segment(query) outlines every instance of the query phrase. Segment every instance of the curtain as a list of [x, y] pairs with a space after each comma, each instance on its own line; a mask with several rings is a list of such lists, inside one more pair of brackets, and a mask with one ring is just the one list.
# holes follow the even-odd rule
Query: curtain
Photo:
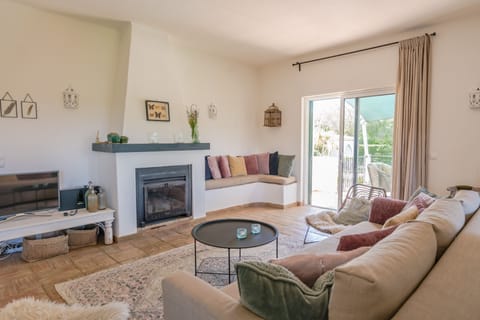
[[392, 197], [400, 199], [407, 199], [418, 186], [427, 186], [429, 117], [430, 101], [429, 95], [430, 83], [430, 66], [431, 60], [430, 35], [415, 38], [401, 41], [399, 45], [399, 61], [396, 92], [396, 103], [394, 133]]

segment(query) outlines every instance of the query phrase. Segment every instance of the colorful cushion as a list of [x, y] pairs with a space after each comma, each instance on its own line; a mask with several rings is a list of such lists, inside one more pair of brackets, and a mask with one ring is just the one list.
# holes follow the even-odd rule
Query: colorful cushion
[[237, 176], [243, 176], [247, 175], [247, 173], [244, 158], [242, 157], [228, 156], [228, 160], [230, 168], [231, 175], [234, 177]]
[[421, 192], [417, 195], [407, 203], [406, 207], [413, 205], [411, 204], [416, 205], [418, 209], [420, 214], [427, 208], [436, 200], [432, 197], [426, 193]]
[[430, 224], [415, 221], [400, 225], [393, 233], [372, 247], [369, 251], [355, 259], [335, 269], [335, 287], [331, 292], [329, 306], [329, 319], [356, 320], [379, 319], [391, 319], [397, 311], [417, 287], [428, 273], [435, 262], [436, 242], [434, 233]]
[[315, 255], [317, 254], [303, 254], [291, 256], [286, 258], [269, 261], [272, 263], [280, 265], [286, 268], [308, 286], [312, 287], [317, 279], [326, 272], [355, 258], [368, 251], [369, 247], [363, 247], [351, 251], [330, 253]]
[[278, 166], [279, 162], [278, 155], [278, 150], [277, 152], [271, 153], [269, 155], [269, 174], [274, 175], [278, 175]]
[[227, 156], [220, 156], [218, 157], [217, 158], [218, 162], [220, 171], [222, 176], [222, 178], [228, 178], [232, 176], [230, 171], [229, 162]]
[[348, 200], [344, 207], [342, 208], [334, 218], [334, 220], [337, 224], [350, 225], [356, 224], [360, 222], [368, 220], [371, 207], [371, 201], [367, 199], [359, 198], [353, 198]]
[[383, 228], [386, 228], [404, 223], [410, 220], [414, 220], [418, 215], [419, 213], [418, 208], [415, 206], [417, 205], [413, 205], [408, 208], [404, 210], [403, 210], [398, 214], [390, 218], [384, 223]]
[[293, 162], [295, 158], [295, 155], [279, 155], [278, 158], [278, 175], [285, 177], [289, 177], [292, 173], [293, 169]]
[[222, 178], [218, 163], [217, 158], [218, 157], [210, 156], [207, 159], [208, 165], [213, 179], [220, 179]]
[[258, 173], [261, 174], [266, 174], [266, 175], [270, 174], [269, 167], [269, 153], [260, 153], [262, 154], [257, 154], [258, 168]]
[[248, 309], [262, 318], [267, 319], [328, 319], [328, 306], [330, 289], [333, 285], [333, 271], [327, 272], [316, 281], [313, 288], [309, 288], [292, 273], [284, 267], [274, 264], [255, 261], [240, 262], [235, 265], [238, 287], [240, 295], [240, 302]]
[[337, 247], [337, 251], [348, 251], [356, 249], [362, 247], [370, 247], [372, 246], [389, 235], [395, 230], [397, 226], [392, 227], [378, 230], [360, 234], [345, 235], [341, 237], [339, 243]]
[[209, 180], [213, 179], [210, 169], [208, 165], [208, 157], [210, 156], [205, 156], [205, 180]]
[[245, 164], [247, 172], [247, 174], [257, 174], [259, 173], [259, 169], [258, 165], [257, 156], [255, 155], [247, 155], [249, 156], [244, 156]]
[[391, 217], [399, 213], [405, 206], [407, 202], [402, 200], [398, 200], [387, 198], [382, 197], [378, 197], [372, 200], [372, 205], [369, 217], [369, 221], [373, 223], [382, 224]]

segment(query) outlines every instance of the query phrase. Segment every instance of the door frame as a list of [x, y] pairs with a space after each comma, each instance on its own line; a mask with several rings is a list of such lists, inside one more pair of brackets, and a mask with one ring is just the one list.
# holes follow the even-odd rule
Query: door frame
[[[310, 105], [314, 100], [335, 99], [340, 99], [340, 107], [341, 105], [340, 115], [341, 119], [340, 124], [340, 132], [344, 132], [344, 105], [346, 99], [393, 94], [396, 94], [394, 86], [374, 89], [355, 90], [332, 93], [307, 96], [302, 97], [302, 115], [303, 113], [301, 124], [302, 135], [301, 156], [301, 168], [300, 172], [302, 180], [300, 187], [300, 196], [304, 204], [311, 205], [311, 163], [312, 155], [311, 144], [312, 138], [310, 130], [311, 121], [313, 120], [310, 111]], [[343, 154], [344, 138], [342, 133], [340, 136], [339, 159], [343, 159]], [[339, 174], [337, 185], [339, 195], [341, 192], [341, 175]], [[343, 161], [339, 161], [338, 166], [338, 172], [343, 172]], [[340, 198], [338, 202], [342, 202]]]

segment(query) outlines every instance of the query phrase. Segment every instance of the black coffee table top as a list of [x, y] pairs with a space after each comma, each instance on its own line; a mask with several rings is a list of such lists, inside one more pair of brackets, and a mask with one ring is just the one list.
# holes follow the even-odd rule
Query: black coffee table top
[[[219, 220], [212, 220], [195, 226], [192, 230], [191, 234], [196, 240], [204, 244], [216, 247], [222, 248], [239, 249], [257, 247], [271, 242], [278, 238], [278, 230], [273, 226], [263, 222], [253, 220], [241, 219], [223, 219]], [[246, 228], [247, 230], [247, 238], [243, 239], [236, 239], [236, 229], [241, 227]], [[256, 223], [261, 225], [261, 232], [257, 234], [251, 234], [251, 224]]]

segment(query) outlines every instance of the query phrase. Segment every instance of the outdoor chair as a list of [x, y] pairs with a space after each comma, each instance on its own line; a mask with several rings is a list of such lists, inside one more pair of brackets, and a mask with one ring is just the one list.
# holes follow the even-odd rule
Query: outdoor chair
[[[386, 197], [386, 193], [385, 189], [368, 185], [360, 184], [355, 184], [350, 187], [347, 192], [345, 198], [337, 212], [337, 213], [341, 211], [346, 205], [350, 199], [356, 198], [360, 198], [370, 200], [377, 197]], [[307, 237], [311, 230], [311, 227], [315, 229], [317, 234], [320, 233], [323, 235], [328, 236], [330, 235], [315, 228], [315, 226], [312, 222], [314, 217], [320, 213], [316, 213], [305, 217], [307, 225], [307, 228], [304, 239], [304, 244], [316, 242], [319, 241], [307, 241]]]

